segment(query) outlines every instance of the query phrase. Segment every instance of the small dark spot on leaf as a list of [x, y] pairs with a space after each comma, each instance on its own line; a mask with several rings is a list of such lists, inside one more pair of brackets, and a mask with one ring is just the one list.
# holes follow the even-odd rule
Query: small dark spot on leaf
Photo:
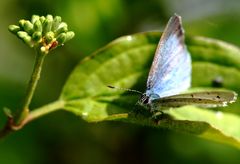
[[212, 81], [212, 86], [217, 88], [222, 87], [223, 87], [223, 78], [220, 76], [215, 77]]
[[203, 99], [198, 99], [200, 101]]
[[219, 99], [220, 99], [220, 96], [215, 97]]

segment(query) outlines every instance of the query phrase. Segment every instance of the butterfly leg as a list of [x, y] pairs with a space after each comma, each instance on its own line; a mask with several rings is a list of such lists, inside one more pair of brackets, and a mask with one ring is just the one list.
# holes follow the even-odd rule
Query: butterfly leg
[[152, 115], [153, 120], [154, 119], [159, 117], [164, 113], [160, 111], [156, 111], [158, 112], [154, 112]]
[[162, 119], [163, 119], [164, 113], [162, 111], [156, 110], [150, 110], [150, 111], [152, 114], [151, 119], [157, 124], [159, 124]]

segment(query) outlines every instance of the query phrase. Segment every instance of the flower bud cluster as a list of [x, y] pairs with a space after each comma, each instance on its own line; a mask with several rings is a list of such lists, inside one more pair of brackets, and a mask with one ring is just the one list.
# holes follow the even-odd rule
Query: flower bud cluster
[[55, 49], [57, 47], [62, 45], [74, 37], [74, 35], [75, 35], [73, 31], [68, 31], [68, 25], [64, 22], [62, 22], [61, 16], [57, 16], [53, 17], [52, 15], [43, 16], [33, 15], [31, 21], [22, 19], [20, 20], [18, 25], [10, 25], [9, 27], [9, 31], [16, 35], [19, 38], [25, 43], [29, 46], [32, 47], [39, 48], [41, 52], [46, 54], [51, 50]]

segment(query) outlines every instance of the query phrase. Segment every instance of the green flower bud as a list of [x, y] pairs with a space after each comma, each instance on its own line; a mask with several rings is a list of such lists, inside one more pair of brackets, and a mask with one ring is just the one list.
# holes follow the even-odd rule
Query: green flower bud
[[37, 31], [33, 33], [32, 38], [33, 41], [38, 42], [40, 41], [42, 37], [42, 33], [38, 31]]
[[45, 38], [47, 42], [48, 43], [52, 42], [54, 38], [54, 34], [51, 30], [50, 32], [46, 33]]
[[46, 18], [47, 19], [50, 21], [53, 21], [53, 16], [51, 15], [47, 15]]
[[32, 18], [31, 21], [33, 25], [37, 20], [39, 20], [40, 17], [37, 15], [32, 15]]
[[45, 20], [45, 18], [46, 17], [42, 16], [38, 19], [41, 21], [42, 25]]
[[59, 34], [57, 38], [58, 44], [58, 45], [62, 45], [66, 40], [66, 33], [63, 33]]
[[45, 34], [50, 31], [51, 31], [52, 23], [53, 21], [48, 19], [44, 19], [46, 20], [43, 22], [43, 34]]
[[19, 25], [22, 30], [24, 27], [25, 21], [26, 20], [23, 19], [19, 20]]
[[53, 21], [52, 31], [56, 32], [54, 31], [56, 31], [58, 27], [61, 22], [61, 17], [59, 16], [55, 16], [54, 20]]
[[10, 109], [6, 107], [4, 107], [3, 110], [5, 114], [8, 118], [12, 118], [13, 117], [11, 109]]
[[33, 26], [34, 31], [39, 32], [43, 33], [42, 32], [42, 24], [40, 20], [36, 20], [34, 24], [34, 28]]
[[10, 32], [14, 33], [12, 34], [17, 34], [18, 31], [20, 31], [20, 27], [16, 25], [9, 25], [9, 28], [8, 28]]
[[75, 35], [76, 34], [72, 31], [68, 31], [66, 34], [66, 38], [65, 42], [66, 42], [72, 39]]
[[31, 47], [34, 47], [34, 45], [30, 36], [27, 36], [23, 38], [23, 41], [28, 45]]
[[31, 35], [33, 32], [33, 24], [29, 21], [28, 20], [26, 21], [25, 22], [23, 27], [26, 32]]
[[19, 31], [18, 33], [17, 31], [17, 36], [22, 39], [27, 36], [29, 36], [27, 32], [23, 31]]
[[60, 23], [56, 32], [56, 36], [60, 34], [68, 31], [68, 27], [66, 23], [65, 22], [61, 22], [63, 23]]
[[18, 31], [20, 32], [17, 32], [18, 37], [22, 39], [25, 43], [31, 47], [35, 46], [33, 45], [31, 37], [29, 36], [27, 32], [23, 31]]

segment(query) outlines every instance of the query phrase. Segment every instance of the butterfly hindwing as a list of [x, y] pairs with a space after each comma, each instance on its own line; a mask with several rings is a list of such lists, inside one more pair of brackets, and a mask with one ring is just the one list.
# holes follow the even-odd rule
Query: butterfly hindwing
[[191, 79], [191, 60], [190, 55], [187, 50], [184, 43], [184, 32], [181, 23], [181, 16], [174, 15], [169, 21], [162, 35], [157, 48], [151, 68], [149, 74], [147, 82], [147, 89], [146, 94], [151, 96], [151, 94], [156, 94], [160, 97], [164, 97], [174, 95], [186, 90], [186, 89], [190, 87]]
[[231, 91], [213, 91], [209, 92], [199, 92], [182, 94], [166, 97], [153, 100], [152, 105], [153, 105], [152, 108], [165, 107], [178, 107], [186, 105], [194, 105], [202, 107], [221, 107], [225, 106], [229, 103], [236, 101], [237, 95], [235, 92]]

